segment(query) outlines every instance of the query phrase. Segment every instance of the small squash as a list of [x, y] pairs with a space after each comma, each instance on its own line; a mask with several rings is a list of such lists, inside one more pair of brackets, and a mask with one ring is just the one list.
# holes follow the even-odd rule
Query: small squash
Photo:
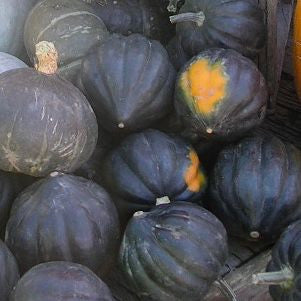
[[110, 197], [104, 189], [95, 183], [83, 178], [54, 172], [48, 177], [37, 182], [30, 186], [20, 194], [13, 204], [9, 220], [7, 224], [5, 241], [16, 257], [22, 274], [35, 265], [44, 262], [59, 260], [76, 262], [85, 265], [100, 275], [106, 274], [112, 267], [119, 245], [119, 224], [116, 209]]
[[127, 37], [115, 34], [110, 37], [83, 59], [81, 74], [81, 81], [90, 102], [96, 114], [99, 124], [111, 132], [129, 132], [134, 131], [148, 127], [168, 113], [172, 107], [172, 98], [175, 76], [175, 71], [169, 60], [167, 52], [159, 42], [150, 40], [138, 34], [134, 34]]
[[298, 95], [299, 99], [301, 99], [301, 1], [299, 0], [297, 2], [297, 4], [295, 10], [294, 20], [293, 41], [293, 53], [294, 73], [294, 77], [296, 90]]
[[45, 40], [54, 43], [59, 55], [59, 71], [62, 76], [69, 80], [74, 81], [77, 74], [80, 68], [82, 56], [85, 56], [89, 49], [94, 46], [99, 44], [108, 36], [108, 32], [102, 20], [96, 15], [94, 10], [87, 4], [80, 0], [49, 0], [45, 1], [39, 1], [30, 13], [26, 21], [24, 32], [24, 41], [28, 54], [33, 64], [35, 57], [35, 45], [40, 42]]
[[206, 294], [210, 286], [218, 277], [228, 255], [227, 234], [221, 222], [212, 214], [200, 206], [186, 202], [175, 202], [170, 204], [159, 205], [147, 213], [141, 211], [134, 214], [127, 227], [124, 235], [120, 251], [120, 265], [127, 282], [140, 297], [147, 297], [151, 300], [162, 301], [170, 300], [177, 301], [183, 300], [198, 301]]
[[89, 159], [96, 145], [98, 128], [94, 113], [87, 100], [81, 92], [68, 81], [61, 78], [55, 74], [57, 67], [57, 52], [52, 43], [42, 42], [37, 45], [37, 55], [38, 61], [37, 70], [30, 68], [15, 69], [0, 74], [0, 84], [2, 91], [0, 95], [0, 118], [1, 122], [0, 133], [0, 170], [18, 172], [38, 177], [47, 175], [53, 171], [61, 171], [70, 172], [75, 170]]
[[277, 138], [270, 135], [256, 135], [242, 139], [236, 144], [226, 147], [219, 155], [211, 177], [210, 193], [211, 197], [209, 204], [210, 208], [221, 220], [231, 235], [247, 240], [272, 242], [276, 240], [284, 229], [291, 223], [301, 218], [301, 152], [291, 144], [284, 143]]
[[254, 63], [249, 59], [244, 57], [234, 50], [217, 48], [207, 50], [192, 58], [181, 70], [176, 83], [175, 100], [175, 107], [179, 116], [188, 130], [200, 137], [221, 139], [228, 140], [234, 139], [244, 134], [253, 128], [261, 124], [265, 116], [267, 105], [268, 95], [267, 86], [264, 78]]
[[24, 24], [27, 16], [32, 7], [36, 4], [38, 0], [0, 0], [0, 52], [6, 52], [13, 55], [17, 56], [21, 56], [25, 51], [24, 47], [23, 34]]
[[9, 299], [9, 295], [13, 288], [16, 284], [19, 279], [19, 272], [18, 268], [17, 263], [13, 255], [5, 244], [0, 240], [0, 267], [1, 265], [0, 274], [0, 291], [1, 301], [8, 301]]
[[301, 273], [300, 269], [301, 263], [300, 251], [301, 241], [301, 221], [297, 221], [297, 222], [289, 226], [281, 236], [272, 250], [272, 257], [266, 269], [267, 272], [253, 275], [253, 283], [256, 284], [270, 285], [269, 291], [274, 301], [299, 301], [301, 294], [301, 286], [300, 281]]
[[14, 69], [23, 68], [27, 67], [27, 65], [21, 60], [16, 57], [4, 52], [0, 52], [0, 74], [6, 71]]
[[199, 159], [193, 147], [180, 138], [170, 136], [157, 130], [150, 129], [143, 132], [133, 134], [127, 137], [104, 159], [102, 173], [106, 187], [113, 193], [134, 207], [134, 210], [146, 209], [155, 205], [157, 200], [162, 198], [167, 197], [172, 201], [187, 201], [198, 200], [200, 196], [206, 187], [206, 177], [204, 173]]
[[253, 57], [259, 53], [265, 45], [266, 35], [266, 28], [264, 22], [264, 13], [256, 1], [236, 0], [186, 0], [184, 4], [181, 8], [178, 15], [169, 17], [172, 23], [177, 23], [176, 29], [178, 35], [181, 39], [183, 49], [191, 56], [193, 56], [206, 49], [216, 47], [233, 49], [248, 57]]
[[115, 301], [107, 285], [90, 270], [82, 265], [69, 262], [65, 262], [55, 261], [57, 262], [52, 262], [40, 264], [34, 267], [21, 278], [14, 289], [10, 297], [10, 301], [59, 301], [63, 300], [74, 301], [82, 300], [89, 301]]

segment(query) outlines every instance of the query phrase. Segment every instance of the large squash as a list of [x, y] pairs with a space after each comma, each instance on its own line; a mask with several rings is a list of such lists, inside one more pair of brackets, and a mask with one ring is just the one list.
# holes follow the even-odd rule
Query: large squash
[[68, 262], [61, 262], [57, 261], [38, 265], [33, 268], [20, 279], [13, 291], [10, 297], [10, 301], [61, 301], [65, 300], [72, 301], [77, 301], [81, 300], [86, 301], [115, 301], [107, 285], [90, 270], [82, 265]]
[[80, 177], [54, 173], [30, 186], [18, 196], [14, 203], [7, 226], [5, 241], [16, 257], [22, 274], [38, 263], [59, 260], [76, 262], [85, 265], [100, 275], [106, 274], [112, 266], [119, 246], [119, 224], [116, 209], [107, 192], [101, 187], [93, 182]]
[[39, 0], [0, 0], [0, 52], [5, 52], [9, 53], [13, 55], [20, 56], [25, 52], [24, 46], [23, 37], [24, 24], [27, 16], [30, 10], [35, 4]]
[[188, 300], [193, 301], [200, 301], [211, 285], [218, 277], [228, 255], [227, 236], [225, 229], [219, 220], [208, 211], [197, 205], [186, 202], [175, 202], [158, 206], [148, 212], [137, 212], [130, 221], [126, 229], [120, 251], [120, 264], [127, 281], [138, 295], [148, 300], [165, 301], [169, 300], [178, 301]]
[[109, 131], [114, 132], [130, 132], [148, 127], [169, 112], [172, 106], [172, 98], [175, 76], [175, 71], [169, 60], [167, 52], [159, 42], [147, 39], [141, 35], [135, 34], [126, 37], [116, 34], [111, 36], [87, 56], [83, 61], [81, 73], [81, 78], [84, 89], [93, 108], [96, 114], [99, 124]]
[[0, 84], [2, 91], [0, 95], [0, 118], [1, 122], [0, 133], [0, 170], [19, 172], [34, 176], [46, 176], [53, 171], [73, 171], [88, 160], [94, 150], [97, 139], [97, 124], [95, 116], [91, 107], [82, 93], [68, 81], [61, 78], [55, 74], [57, 67], [56, 63], [57, 53], [51, 43], [39, 43], [37, 47], [38, 59], [37, 70], [30, 68], [15, 69], [0, 74]]
[[0, 240], [0, 267], [1, 265], [0, 274], [0, 291], [1, 301], [8, 301], [9, 299], [9, 295], [13, 288], [16, 284], [19, 278], [19, 272], [18, 268], [17, 263], [13, 255], [5, 244]]
[[0, 52], [0, 73], [2, 73], [6, 71], [14, 69], [23, 68], [27, 67], [27, 65], [22, 61], [16, 57], [4, 52]]
[[181, 70], [177, 79], [175, 95], [175, 106], [178, 114], [189, 131], [200, 137], [224, 139], [229, 140], [244, 134], [262, 122], [266, 112], [268, 93], [265, 80], [255, 64], [249, 59], [244, 57], [234, 50], [216, 48], [205, 51], [192, 58]]
[[272, 250], [272, 257], [267, 266], [266, 273], [262, 273], [253, 275], [253, 282], [256, 284], [270, 285], [269, 291], [274, 301], [299, 301], [301, 294], [300, 274], [301, 258], [300, 254], [301, 250], [300, 248], [301, 244], [301, 221], [298, 221], [287, 228], [283, 233]]
[[220, 153], [211, 177], [211, 183], [210, 192], [212, 199], [209, 203], [211, 209], [221, 220], [230, 234], [246, 240], [255, 240], [274, 241], [291, 222], [301, 218], [301, 187], [300, 183], [301, 173], [301, 152], [292, 145], [284, 143], [277, 138], [270, 135], [257, 135], [245, 138], [238, 143], [227, 147]]
[[266, 38], [266, 28], [264, 22], [264, 13], [260, 8], [257, 1], [235, 0], [186, 0], [184, 4], [181, 8], [178, 15], [170, 17], [171, 23], [176, 23], [177, 34], [181, 39], [183, 49], [191, 56], [196, 55], [203, 50], [215, 47], [228, 48], [236, 50], [246, 56], [252, 57], [258, 54], [264, 46]]
[[134, 208], [134, 210], [150, 208], [156, 204], [157, 199], [167, 197], [172, 201], [186, 201], [199, 200], [200, 195], [206, 189], [206, 177], [204, 173], [199, 159], [193, 147], [180, 138], [170, 136], [157, 130], [145, 130], [147, 131], [131, 135], [124, 139], [119, 146], [112, 151], [103, 162], [103, 170], [102, 174], [106, 185], [111, 192], [119, 197]]
[[24, 41], [29, 56], [32, 62], [34, 62], [35, 52], [35, 45], [40, 42], [45, 40], [54, 43], [59, 55], [59, 72], [66, 78], [73, 81], [80, 68], [81, 59], [88, 51], [91, 47], [100, 44], [108, 35], [107, 30], [102, 20], [96, 15], [94, 10], [87, 4], [80, 0], [49, 0], [45, 1], [41, 1], [33, 8], [26, 21], [24, 33]]
[[294, 73], [295, 85], [299, 99], [301, 99], [301, 1], [299, 0], [297, 2], [297, 4], [295, 10], [294, 22], [293, 43], [293, 55], [294, 69]]

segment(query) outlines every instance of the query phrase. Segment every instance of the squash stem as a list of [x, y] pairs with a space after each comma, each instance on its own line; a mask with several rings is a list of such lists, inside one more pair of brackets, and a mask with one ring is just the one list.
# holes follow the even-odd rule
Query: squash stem
[[224, 279], [220, 278], [214, 282], [215, 286], [217, 286], [222, 293], [228, 300], [233, 301], [238, 301], [236, 296], [232, 288], [231, 287]]
[[170, 21], [171, 23], [188, 22], [195, 22], [200, 27], [204, 24], [205, 18], [205, 16], [203, 12], [201, 11], [197, 13], [193, 13], [187, 12], [189, 13], [184, 13], [172, 16], [170, 16]]
[[290, 288], [294, 279], [294, 274], [291, 269], [287, 268], [282, 269], [284, 270], [273, 272], [260, 273], [252, 275], [252, 280], [253, 284], [260, 285], [279, 285]]
[[177, 11], [177, 7], [179, 0], [170, 0], [169, 3], [168, 7], [167, 5], [167, 10], [170, 12], [175, 13]]
[[56, 73], [58, 69], [58, 53], [53, 43], [45, 41], [42, 41], [35, 45], [36, 51], [36, 61], [35, 66], [36, 70], [45, 74], [51, 75]]
[[169, 204], [170, 202], [170, 200], [168, 196], [163, 196], [165, 197], [157, 198], [156, 201], [156, 206], [163, 204]]

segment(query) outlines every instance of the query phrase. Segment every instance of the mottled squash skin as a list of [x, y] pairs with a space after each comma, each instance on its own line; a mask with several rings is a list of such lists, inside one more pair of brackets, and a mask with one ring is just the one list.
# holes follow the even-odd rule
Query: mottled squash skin
[[65, 78], [74, 82], [77, 74], [79, 71], [82, 57], [86, 55], [90, 48], [101, 43], [108, 35], [106, 27], [100, 17], [96, 15], [93, 9], [87, 4], [80, 0], [42, 0], [32, 10], [29, 15], [26, 22], [24, 32], [24, 41], [28, 55], [32, 63], [35, 61], [35, 46], [38, 42], [47, 41], [54, 43], [59, 55], [59, 73]]
[[9, 295], [13, 288], [16, 284], [20, 276], [19, 277], [19, 272], [18, 268], [17, 263], [13, 255], [6, 245], [0, 240], [0, 267], [1, 265], [0, 274], [0, 291], [1, 301], [8, 301], [9, 299]]
[[81, 177], [52, 173], [50, 176], [35, 183], [22, 192], [15, 201], [12, 208], [9, 220], [7, 224], [5, 241], [16, 257], [22, 274], [37, 264], [57, 260], [71, 261], [85, 265], [99, 275], [102, 276], [109, 272], [115, 262], [119, 244], [119, 223], [116, 209], [110, 197], [104, 189], [95, 183]]
[[131, 216], [136, 210], [148, 210], [156, 204], [157, 199], [168, 196], [171, 201], [199, 201], [200, 197], [206, 189], [207, 180], [201, 162], [192, 146], [180, 138], [170, 136], [157, 130], [149, 130], [128, 136], [122, 141], [120, 145], [111, 151], [103, 161], [102, 175], [105, 187], [114, 195], [114, 199], [121, 215]]
[[89, 159], [96, 145], [98, 129], [94, 112], [83, 94], [69, 82], [56, 75], [49, 75], [43, 74], [31, 68], [22, 68], [8, 71], [0, 74], [0, 84], [1, 88], [0, 99], [0, 118], [1, 122], [0, 133], [0, 169], [7, 171], [18, 172], [38, 177], [47, 175], [53, 171], [59, 171], [70, 172], [75, 170]]
[[264, 13], [256, 1], [240, 0], [186, 0], [184, 4], [179, 11], [179, 14], [186, 13], [203, 13], [204, 21], [199, 24], [193, 21], [179, 22], [176, 26], [177, 35], [180, 37], [183, 49], [191, 56], [197, 55], [200, 52], [210, 48], [217, 47], [233, 49], [246, 56], [251, 57], [258, 55], [265, 45], [266, 37], [266, 27], [264, 21]]
[[200, 137], [221, 139], [228, 140], [234, 139], [244, 134], [255, 127], [261, 124], [266, 113], [268, 94], [266, 83], [264, 78], [254, 63], [233, 50], [221, 49], [210, 49], [199, 54], [191, 59], [179, 72], [176, 84], [175, 97], [175, 107], [177, 112], [187, 129], [196, 135]]
[[169, 113], [172, 107], [172, 96], [174, 87], [175, 75], [175, 71], [169, 60], [167, 52], [159, 42], [150, 40], [139, 34], [134, 34], [127, 37], [115, 34], [109, 38], [84, 58], [81, 73], [81, 81], [85, 92], [96, 114], [99, 125], [104, 127], [108, 131], [116, 133], [128, 133], [149, 127], [162, 117]]
[[200, 206], [186, 202], [172, 202], [174, 203], [157, 206], [149, 212], [137, 212], [130, 221], [126, 229], [120, 251], [120, 265], [125, 275], [125, 279], [136, 293], [144, 299], [157, 301], [181, 301], [185, 300], [198, 301], [205, 295], [211, 285], [218, 277], [228, 255], [227, 234], [221, 222], [212, 214]]
[[291, 144], [286, 144], [277, 138], [269, 135], [257, 135], [245, 138], [236, 144], [227, 147], [220, 153], [211, 177], [210, 195], [212, 199], [208, 203], [211, 209], [221, 220], [230, 234], [245, 240], [254, 240], [275, 241], [287, 225], [301, 218], [301, 152]]
[[300, 255], [301, 233], [301, 222], [299, 221], [289, 226], [283, 233], [272, 250], [272, 257], [267, 267], [267, 272], [275, 272], [287, 269], [293, 273], [293, 279], [282, 285], [273, 285], [269, 287], [270, 294], [275, 301], [284, 301], [288, 300], [292, 301], [296, 301], [300, 300], [301, 289], [300, 282], [300, 276], [301, 259]]
[[84, 266], [69, 262], [57, 261], [53, 262], [40, 264], [34, 267], [23, 276], [17, 284], [12, 293], [9, 300], [14, 301], [83, 301], [115, 301], [107, 285], [90, 270]]

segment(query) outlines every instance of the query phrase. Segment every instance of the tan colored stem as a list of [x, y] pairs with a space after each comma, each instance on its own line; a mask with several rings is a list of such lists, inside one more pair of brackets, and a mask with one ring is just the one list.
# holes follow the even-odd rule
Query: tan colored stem
[[200, 27], [204, 24], [205, 18], [205, 16], [203, 12], [201, 11], [197, 13], [184, 13], [172, 16], [170, 16], [170, 21], [171, 23], [188, 22], [195, 22]]
[[45, 41], [42, 41], [35, 45], [36, 51], [36, 62], [35, 66], [36, 70], [45, 74], [51, 75], [56, 73], [58, 69], [58, 53], [53, 43]]
[[282, 269], [284, 270], [273, 272], [261, 273], [255, 274], [252, 276], [252, 280], [253, 284], [260, 285], [280, 285], [285, 287], [289, 287], [291, 286], [294, 279], [294, 274], [291, 269], [287, 268]]

